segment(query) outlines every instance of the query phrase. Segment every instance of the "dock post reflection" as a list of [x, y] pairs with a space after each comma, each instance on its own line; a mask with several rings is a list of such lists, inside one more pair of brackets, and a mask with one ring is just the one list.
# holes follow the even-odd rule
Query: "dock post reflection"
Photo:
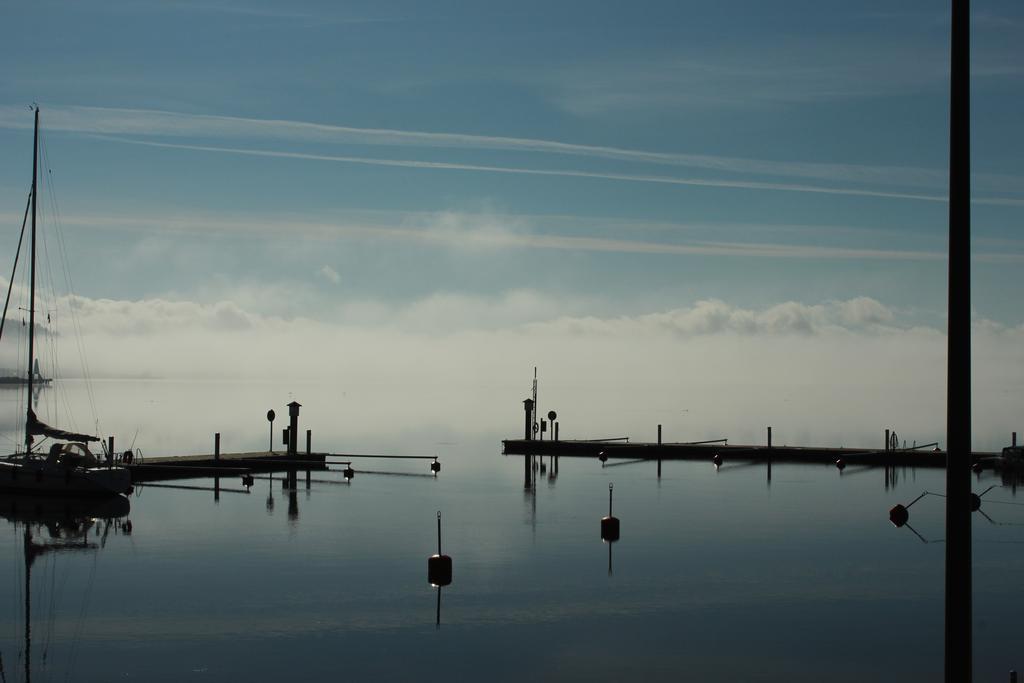
[[305, 471], [306, 483], [307, 492], [311, 487], [311, 469], [308, 464], [311, 460], [312, 456], [311, 445], [311, 429], [306, 429], [306, 454], [307, 466]]

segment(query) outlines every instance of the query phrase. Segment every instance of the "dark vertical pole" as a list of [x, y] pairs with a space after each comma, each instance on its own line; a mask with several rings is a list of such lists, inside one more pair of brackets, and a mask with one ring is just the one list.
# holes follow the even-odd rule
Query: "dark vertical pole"
[[[215, 466], [219, 466], [220, 460], [220, 433], [215, 433], [214, 454], [214, 458]], [[215, 502], [219, 502], [220, 498], [220, 491], [219, 476], [215, 476], [214, 496]]]
[[[308, 463], [311, 459], [311, 429], [306, 429], [306, 457]], [[311, 488], [311, 470], [308, 464], [305, 472], [306, 480], [306, 486], [307, 490]]]
[[108, 467], [112, 467], [114, 458], [114, 437], [109, 435], [108, 440], [108, 450], [107, 463]]
[[888, 452], [890, 448], [890, 429], [887, 428], [885, 431], [885, 446], [884, 451]]
[[662, 443], [662, 426], [660, 423], [657, 427], [657, 442], [660, 446]]
[[952, 0], [951, 34], [949, 221], [947, 403], [946, 538], [945, 613], [945, 680], [949, 683], [969, 683], [972, 675], [972, 604], [970, 478], [971, 421], [970, 170], [969, 0]]
[[524, 455], [524, 486], [528, 488], [531, 482], [531, 463], [532, 457], [528, 455]]
[[559, 441], [559, 423], [555, 421], [554, 428], [554, 439], [555, 441]]
[[767, 430], [767, 447], [770, 448], [772, 447], [772, 427], [768, 425]]
[[1015, 432], [1012, 432], [1012, 446], [1015, 447], [1017, 446], [1017, 432], [1013, 431]]

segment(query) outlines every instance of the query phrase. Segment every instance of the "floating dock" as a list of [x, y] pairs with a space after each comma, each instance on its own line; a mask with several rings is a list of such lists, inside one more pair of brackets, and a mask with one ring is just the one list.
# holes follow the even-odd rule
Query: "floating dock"
[[296, 457], [282, 453], [262, 451], [258, 452], [190, 455], [147, 458], [141, 462], [124, 465], [131, 471], [132, 481], [136, 483], [202, 477], [226, 477], [256, 472], [268, 472], [292, 469], [303, 470], [324, 470], [336, 457], [327, 453], [304, 453]]
[[[946, 452], [941, 450], [905, 449], [879, 450], [838, 447], [816, 447], [749, 445], [730, 445], [723, 443], [646, 443], [621, 440], [541, 440], [509, 439], [502, 442], [504, 455], [590, 457], [594, 458], [648, 460], [703, 460], [711, 462], [718, 456], [723, 461], [735, 460], [744, 461], [770, 460], [775, 463], [820, 463], [835, 464], [840, 460], [847, 465], [900, 466], [919, 467], [946, 467]], [[983, 458], [996, 457], [999, 453], [987, 452], [974, 452], [971, 456], [972, 464]]]

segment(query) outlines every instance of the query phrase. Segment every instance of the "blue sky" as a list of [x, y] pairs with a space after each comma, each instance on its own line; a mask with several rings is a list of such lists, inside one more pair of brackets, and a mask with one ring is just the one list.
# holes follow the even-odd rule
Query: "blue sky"
[[[664, 2], [166, 2], [131, 0], [80, 3], [39, 0], [0, 9], [0, 215], [15, 234], [29, 178], [31, 102], [39, 102], [66, 240], [82, 266], [74, 268], [77, 294], [95, 301], [237, 307], [244, 315], [339, 325], [388, 325], [395, 334], [539, 324], [561, 317], [604, 320], [696, 310], [712, 299], [743, 315], [766, 315], [782, 304], [827, 308], [866, 298], [881, 306], [892, 329], [944, 329], [948, 107], [948, 3], [928, 2]], [[974, 309], [980, 322], [1013, 330], [1021, 326], [1024, 196], [1024, 10], [1018, 1], [973, 2]]]
[[[41, 103], [63, 212], [96, 220], [76, 234], [115, 261], [138, 260], [115, 277], [82, 276], [81, 285], [102, 296], [195, 295], [203, 280], [260, 278], [275, 260], [282, 280], [300, 279], [326, 265], [343, 277], [315, 284], [361, 297], [412, 299], [427, 291], [500, 291], [528, 283], [556, 295], [605, 288], [610, 306], [630, 310], [650, 299], [653, 308], [710, 296], [752, 305], [869, 295], [934, 323], [943, 306], [948, 22], [944, 3], [766, 3], [444, 3], [42, 2], [4, 9], [1, 143], [5, 152], [0, 191], [16, 216], [25, 182], [27, 103]], [[974, 122], [976, 310], [1007, 323], [1020, 323], [1012, 277], [1024, 256], [1016, 229], [1024, 212], [1023, 121], [1024, 13], [1016, 2], [978, 2], [974, 8]], [[469, 268], [448, 242], [428, 244], [398, 237], [338, 236], [309, 254], [288, 254], [302, 223], [351, 223], [370, 211], [377, 226], [429, 225], [436, 214], [455, 214], [468, 240], [478, 229], [508, 229], [522, 236], [593, 237], [628, 245], [502, 246], [474, 254]], [[141, 259], [131, 248], [160, 239], [204, 253], [181, 272]], [[771, 245], [777, 253], [673, 253], [656, 245], [718, 245]], [[131, 226], [131, 219], [173, 215], [192, 220], [195, 230], [188, 240], [155, 224]], [[277, 236], [218, 229], [225, 218], [277, 221]], [[118, 229], [104, 225], [107, 216], [128, 220]]]

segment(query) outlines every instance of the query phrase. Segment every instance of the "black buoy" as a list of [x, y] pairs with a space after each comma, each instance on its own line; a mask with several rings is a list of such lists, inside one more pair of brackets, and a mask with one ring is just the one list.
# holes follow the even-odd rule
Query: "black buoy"
[[890, 511], [890, 520], [894, 526], [898, 528], [904, 526], [909, 520], [909, 512], [907, 508], [901, 504], [896, 504]]
[[619, 540], [620, 536], [620, 520], [612, 515], [612, 506], [613, 484], [609, 483], [609, 511], [608, 516], [601, 518], [601, 536], [602, 540], [611, 543]]
[[716, 467], [720, 467], [722, 464], [723, 460], [720, 454], [716, 453], [715, 453], [712, 459], [713, 463]]
[[430, 465], [430, 469], [435, 475], [439, 472], [442, 466], [436, 458]]
[[846, 465], [844, 458], [838, 458], [835, 462], [836, 467], [841, 473], [845, 469]]
[[453, 565], [451, 557], [441, 553], [441, 512], [437, 511], [437, 518], [438, 548], [438, 553], [428, 558], [428, 580], [431, 585], [437, 587], [442, 587], [451, 584], [452, 580], [452, 571]]
[[598, 458], [600, 462], [604, 463], [606, 462], [608, 458], [604, 451], [600, 451], [598, 454]]
[[253, 486], [255, 481], [253, 476], [250, 474], [245, 474], [242, 478], [242, 485], [246, 487], [247, 489]]
[[355, 471], [349, 464], [343, 471], [343, 475], [346, 480], [350, 480], [354, 478]]
[[982, 472], [984, 468], [981, 462], [975, 462], [972, 466], [972, 470], [976, 473], [980, 473]]
[[981, 498], [979, 495], [972, 492], [970, 499], [970, 508], [971, 512], [975, 512], [980, 510], [981, 506]]

